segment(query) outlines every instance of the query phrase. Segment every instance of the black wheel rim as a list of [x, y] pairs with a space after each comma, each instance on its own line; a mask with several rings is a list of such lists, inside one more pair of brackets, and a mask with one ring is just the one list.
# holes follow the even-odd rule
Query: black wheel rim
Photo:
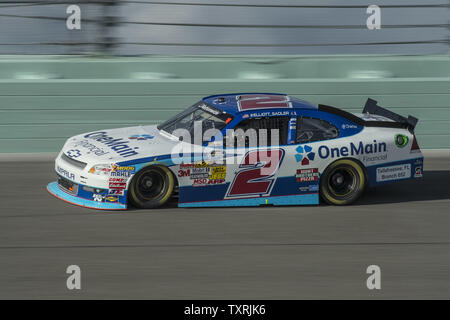
[[336, 196], [340, 197], [344, 197], [350, 195], [353, 191], [357, 189], [358, 180], [354, 171], [350, 169], [346, 168], [338, 168], [333, 170], [330, 174], [328, 182], [328, 186], [330, 191]]
[[139, 198], [145, 201], [148, 201], [156, 199], [164, 192], [165, 186], [165, 180], [163, 174], [162, 174], [156, 170], [149, 170], [140, 176], [136, 182], [136, 192]]

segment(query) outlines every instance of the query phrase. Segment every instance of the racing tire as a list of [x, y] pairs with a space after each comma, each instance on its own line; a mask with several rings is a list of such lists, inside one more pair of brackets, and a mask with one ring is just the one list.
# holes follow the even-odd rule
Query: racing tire
[[155, 165], [144, 168], [134, 176], [130, 184], [128, 192], [130, 201], [133, 206], [139, 208], [150, 209], [159, 207], [165, 204], [170, 198], [173, 192], [175, 183], [175, 179], [170, 169], [164, 166]]
[[365, 171], [359, 163], [350, 159], [342, 159], [334, 162], [328, 166], [320, 178], [320, 194], [322, 199], [329, 204], [334, 205], [348, 205], [356, 201], [363, 193], [366, 187], [367, 181]]

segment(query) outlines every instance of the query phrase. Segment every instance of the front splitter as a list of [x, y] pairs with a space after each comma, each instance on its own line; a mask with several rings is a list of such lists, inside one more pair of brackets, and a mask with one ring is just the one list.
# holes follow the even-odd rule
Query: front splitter
[[72, 195], [60, 189], [57, 182], [52, 182], [47, 185], [48, 192], [58, 198], [71, 204], [83, 207], [102, 210], [125, 210], [127, 209], [126, 205], [121, 204], [117, 203], [113, 203], [99, 202], [78, 197]]

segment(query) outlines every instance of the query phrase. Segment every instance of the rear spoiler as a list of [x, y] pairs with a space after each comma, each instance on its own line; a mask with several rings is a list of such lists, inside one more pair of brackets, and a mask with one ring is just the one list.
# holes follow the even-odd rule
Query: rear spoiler
[[417, 126], [418, 119], [410, 115], [406, 118], [398, 114], [388, 110], [378, 105], [376, 101], [370, 98], [368, 98], [362, 113], [364, 113], [382, 116], [388, 118], [413, 130]]

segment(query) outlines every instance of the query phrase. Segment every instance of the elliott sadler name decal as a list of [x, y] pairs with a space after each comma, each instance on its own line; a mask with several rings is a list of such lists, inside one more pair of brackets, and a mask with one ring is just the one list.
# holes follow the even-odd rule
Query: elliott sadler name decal
[[95, 132], [93, 133], [89, 133], [83, 137], [86, 138], [92, 139], [101, 143], [109, 147], [120, 155], [124, 157], [130, 157], [128, 156], [138, 155], [138, 152], [134, 151], [130, 146], [128, 146], [129, 141], [126, 141], [121, 138], [114, 139], [113, 137], [108, 136], [106, 132]]
[[[387, 147], [386, 143], [373, 140], [373, 143], [364, 144], [363, 142], [359, 142], [359, 144], [355, 144], [351, 142], [349, 146], [346, 146], [331, 148], [325, 145], [318, 147], [318, 153], [319, 157], [323, 159], [329, 158], [344, 157], [351, 155], [364, 155], [364, 161], [369, 161], [382, 160], [387, 158], [387, 154], [381, 155], [372, 155], [374, 154], [383, 153], [387, 153]], [[369, 154], [371, 156], [365, 156]]]

